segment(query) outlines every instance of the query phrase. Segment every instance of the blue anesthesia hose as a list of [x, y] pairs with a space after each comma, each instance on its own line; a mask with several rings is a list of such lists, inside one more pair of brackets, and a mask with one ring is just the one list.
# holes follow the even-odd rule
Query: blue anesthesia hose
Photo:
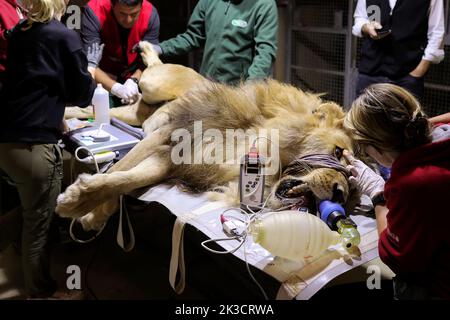
[[325, 222], [329, 226], [331, 230], [336, 231], [342, 236], [344, 246], [347, 248], [354, 246], [358, 246], [360, 242], [360, 235], [357, 229], [356, 225], [352, 219], [346, 216], [344, 208], [340, 204], [327, 200], [322, 200], [319, 205], [319, 211], [321, 220]]

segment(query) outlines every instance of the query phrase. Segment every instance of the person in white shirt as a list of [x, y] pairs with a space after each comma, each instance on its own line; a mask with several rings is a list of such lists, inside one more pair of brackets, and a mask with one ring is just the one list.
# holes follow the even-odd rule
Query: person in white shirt
[[365, 88], [374, 83], [392, 83], [404, 87], [414, 94], [419, 99], [423, 98], [424, 90], [424, 77], [432, 64], [440, 63], [444, 58], [443, 42], [445, 33], [444, 10], [443, 0], [359, 0], [354, 14], [355, 22], [353, 28], [353, 35], [364, 38], [359, 66], [359, 73], [356, 87], [357, 95], [361, 94]]

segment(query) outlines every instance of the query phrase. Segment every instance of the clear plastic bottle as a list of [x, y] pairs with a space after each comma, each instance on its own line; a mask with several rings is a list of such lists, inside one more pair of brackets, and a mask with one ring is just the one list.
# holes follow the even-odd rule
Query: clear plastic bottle
[[95, 119], [94, 124], [99, 126], [104, 123], [110, 124], [109, 109], [109, 92], [103, 88], [102, 84], [98, 84], [93, 96], [92, 103], [94, 111], [94, 117]]

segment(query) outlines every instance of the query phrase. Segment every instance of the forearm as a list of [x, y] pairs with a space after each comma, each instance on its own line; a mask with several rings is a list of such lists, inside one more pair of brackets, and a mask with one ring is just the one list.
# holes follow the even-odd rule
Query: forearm
[[90, 67], [88, 67], [88, 71], [91, 75], [94, 80], [95, 80], [96, 68]]
[[111, 91], [111, 89], [117, 82], [110, 77], [109, 75], [99, 68], [96, 68], [95, 71], [95, 78], [96, 82], [102, 84], [102, 85], [106, 90]]
[[428, 42], [423, 57], [424, 60], [427, 60], [434, 64], [440, 63], [444, 58], [445, 54], [443, 46], [443, 42], [445, 34], [445, 30], [444, 5], [442, 0], [432, 0], [430, 6], [429, 18], [428, 25]]
[[[270, 52], [271, 53], [267, 52], [263, 51], [265, 52], [258, 53], [254, 58], [253, 62], [249, 68], [248, 72], [248, 76], [247, 80], [253, 80], [264, 79], [270, 76], [272, 70], [272, 66], [275, 59], [274, 53]], [[270, 51], [272, 51], [272, 47], [271, 49]]]
[[387, 215], [388, 211], [389, 211], [387, 207], [382, 205], [379, 205], [375, 206], [375, 213], [377, 225], [378, 235], [380, 235], [387, 227]]
[[447, 113], [433, 117], [429, 119], [429, 122], [433, 124], [444, 123], [450, 123], [450, 112], [448, 113]]
[[364, 0], [359, 0], [356, 7], [354, 15], [355, 22], [352, 28], [352, 34], [358, 37], [363, 37], [363, 27], [366, 23], [370, 23], [366, 7], [366, 1]]
[[431, 62], [427, 60], [423, 59], [422, 59], [418, 66], [413, 70], [410, 74], [415, 77], [422, 77], [426, 74], [429, 69], [431, 65]]
[[248, 73], [248, 80], [265, 79], [270, 75], [273, 63], [276, 57], [278, 38], [277, 40], [278, 32], [278, 17], [276, 5], [274, 3], [261, 9], [261, 13], [258, 17], [255, 26], [255, 54], [252, 63], [249, 68]]
[[136, 78], [136, 79], [140, 80], [142, 74], [142, 70], [138, 69], [133, 73], [132, 77]]

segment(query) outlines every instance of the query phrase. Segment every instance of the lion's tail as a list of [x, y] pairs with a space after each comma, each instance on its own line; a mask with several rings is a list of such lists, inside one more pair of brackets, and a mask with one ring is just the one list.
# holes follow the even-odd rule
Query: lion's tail
[[155, 48], [154, 48], [152, 44], [146, 41], [142, 41], [139, 43], [139, 47], [144, 63], [147, 67], [151, 67], [155, 65], [159, 65], [163, 64], [161, 60], [159, 59], [159, 55]]

